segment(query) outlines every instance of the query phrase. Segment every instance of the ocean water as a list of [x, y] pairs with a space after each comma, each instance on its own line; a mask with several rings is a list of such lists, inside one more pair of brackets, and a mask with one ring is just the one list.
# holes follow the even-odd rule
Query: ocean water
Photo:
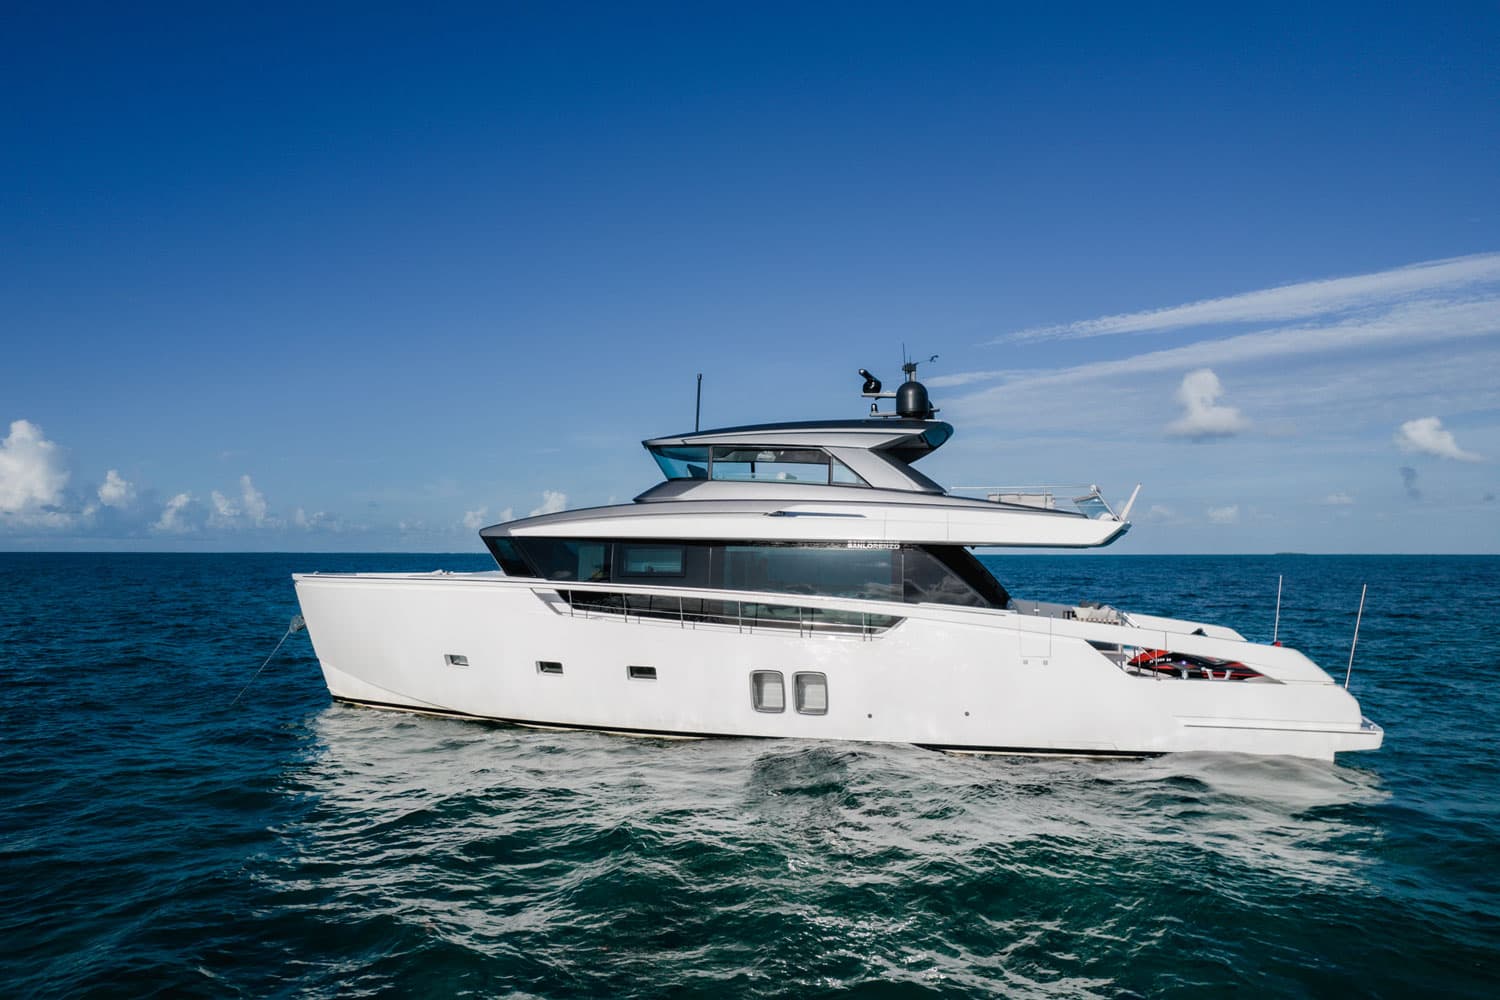
[[293, 635], [236, 706], [231, 704], [296, 613], [292, 571], [488, 569], [484, 555], [0, 555], [0, 996], [933, 996], [1196, 996], [1233, 989], [1289, 996], [1495, 996], [1500, 990], [1500, 557], [986, 557], [1017, 596], [1105, 600], [1124, 608], [1205, 618], [1269, 639], [1278, 573], [1286, 578], [1280, 636], [1342, 677], [1362, 582], [1370, 586], [1351, 686], [1368, 715], [1386, 727], [1386, 748], [1335, 764], [1210, 754], [1126, 761], [954, 757], [903, 746], [735, 740], [681, 742], [537, 731], [332, 705], [304, 634]]

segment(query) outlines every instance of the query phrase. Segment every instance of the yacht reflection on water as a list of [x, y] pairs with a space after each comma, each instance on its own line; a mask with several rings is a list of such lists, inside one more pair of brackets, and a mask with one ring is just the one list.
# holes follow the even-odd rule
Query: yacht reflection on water
[[309, 812], [284, 835], [295, 848], [294, 863], [276, 877], [299, 880], [303, 863], [348, 864], [357, 884], [410, 882], [434, 866], [459, 874], [481, 858], [500, 877], [579, 879], [574, 864], [604, 865], [649, 857], [653, 864], [689, 864], [701, 851], [775, 848], [790, 870], [838, 877], [838, 860], [881, 857], [918, 877], [920, 865], [946, 860], [977, 870], [1032, 865], [1035, 852], [1068, 851], [1060, 879], [1102, 865], [1174, 855], [1186, 863], [1205, 856], [1256, 866], [1265, 874], [1321, 885], [1358, 885], [1370, 855], [1360, 847], [1376, 839], [1367, 809], [1388, 797], [1376, 776], [1363, 770], [1296, 759], [1201, 753], [1105, 762], [1069, 759], [1023, 761], [993, 756], [956, 760], [909, 747], [808, 742], [621, 740], [595, 733], [509, 730], [417, 715], [393, 725], [390, 718], [334, 704], [310, 720], [316, 744], [290, 780]]

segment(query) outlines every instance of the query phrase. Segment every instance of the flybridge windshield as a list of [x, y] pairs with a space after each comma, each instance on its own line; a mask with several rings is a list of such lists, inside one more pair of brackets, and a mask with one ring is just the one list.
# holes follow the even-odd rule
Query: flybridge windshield
[[820, 448], [734, 445], [730, 446], [697, 446], [653, 447], [650, 451], [667, 479], [709, 479], [725, 481], [759, 481], [868, 486], [865, 481], [846, 465]]
[[705, 481], [708, 477], [709, 451], [708, 447], [656, 447], [649, 450], [668, 480], [692, 479]]

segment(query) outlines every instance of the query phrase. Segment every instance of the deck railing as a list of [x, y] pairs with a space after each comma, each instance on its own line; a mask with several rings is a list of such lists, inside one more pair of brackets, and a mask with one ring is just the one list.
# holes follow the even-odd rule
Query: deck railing
[[771, 630], [780, 632], [793, 631], [800, 636], [852, 636], [868, 640], [882, 634], [902, 621], [901, 617], [862, 611], [751, 600], [721, 599], [658, 593], [582, 590], [560, 587], [556, 592], [566, 604], [568, 615], [575, 617], [608, 617], [631, 621], [675, 622], [682, 628], [712, 627], [733, 628], [742, 633]]
[[1073, 485], [993, 486], [961, 486], [950, 488], [952, 493], [983, 493], [986, 500], [1000, 504], [1048, 510], [1064, 510], [1077, 512], [1091, 518], [1104, 516], [1116, 519], [1114, 510], [1103, 498], [1097, 485]]

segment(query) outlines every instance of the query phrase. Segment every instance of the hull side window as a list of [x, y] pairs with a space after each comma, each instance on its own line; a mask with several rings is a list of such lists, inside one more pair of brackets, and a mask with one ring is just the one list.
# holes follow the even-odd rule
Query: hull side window
[[797, 713], [808, 715], [826, 715], [828, 711], [828, 696], [826, 674], [819, 672], [799, 672], [794, 675], [794, 689]]
[[773, 713], [782, 713], [785, 708], [785, 691], [783, 677], [781, 671], [754, 671], [751, 675], [751, 687], [753, 708], [758, 712]]

